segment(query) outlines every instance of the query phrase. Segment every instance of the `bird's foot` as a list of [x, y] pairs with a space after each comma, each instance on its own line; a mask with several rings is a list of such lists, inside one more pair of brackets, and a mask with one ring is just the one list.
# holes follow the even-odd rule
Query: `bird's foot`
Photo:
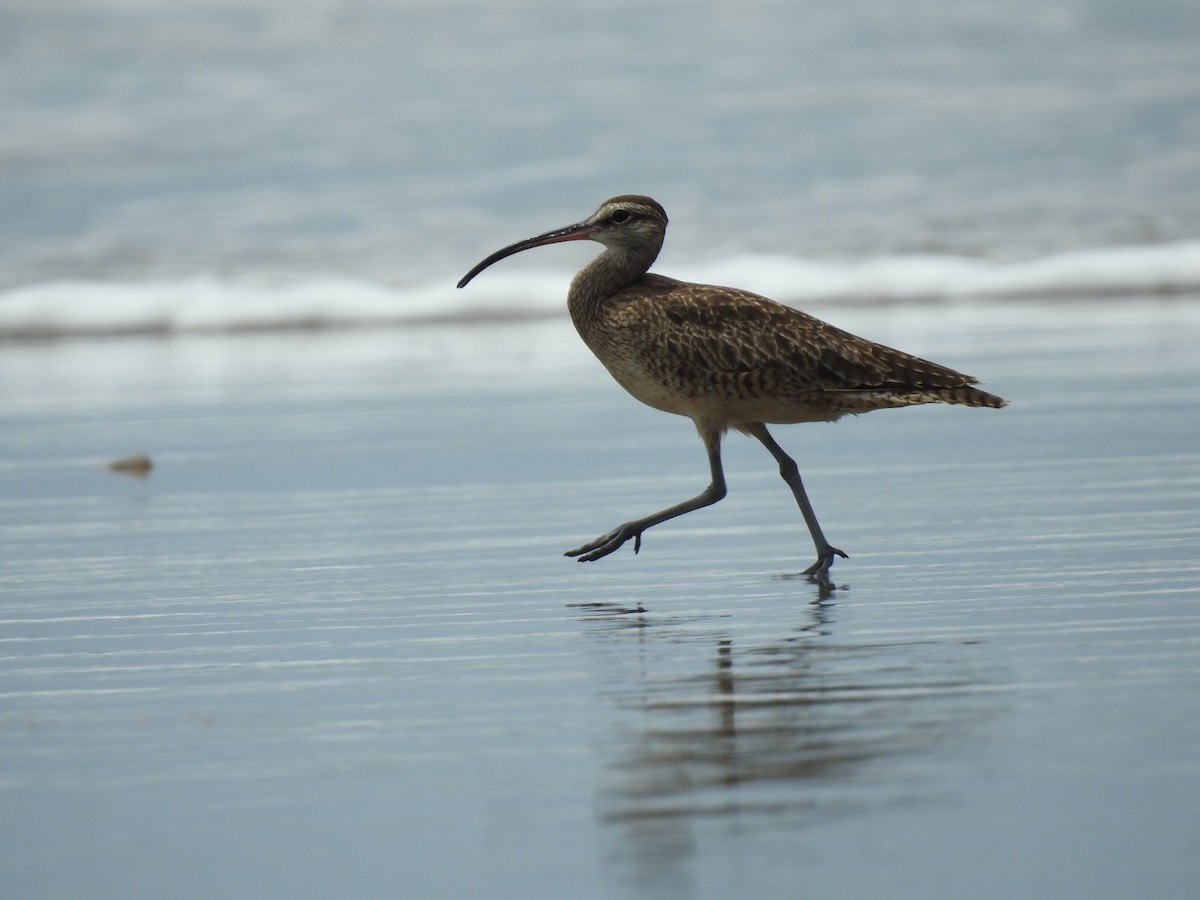
[[829, 571], [834, 561], [835, 555], [848, 559], [848, 555], [840, 549], [828, 545], [818, 548], [818, 560], [800, 574], [806, 575], [809, 581], [816, 583], [829, 583]]
[[617, 550], [630, 538], [634, 538], [634, 551], [636, 555], [640, 551], [642, 531], [631, 523], [626, 523], [604, 535], [575, 549], [567, 551], [564, 555], [570, 557], [577, 557], [579, 561], [594, 561], [610, 554]]

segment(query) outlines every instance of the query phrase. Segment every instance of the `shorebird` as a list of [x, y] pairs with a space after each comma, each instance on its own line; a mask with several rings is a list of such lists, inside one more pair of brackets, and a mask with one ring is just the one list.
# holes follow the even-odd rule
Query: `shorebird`
[[773, 456], [802, 513], [817, 552], [817, 561], [801, 573], [826, 585], [833, 558], [848, 556], [826, 540], [805, 490], [795, 461], [775, 442], [766, 425], [834, 421], [847, 414], [932, 403], [999, 408], [1007, 402], [974, 386], [977, 379], [930, 361], [860, 338], [789, 306], [740, 289], [685, 282], [647, 272], [660, 253], [669, 219], [659, 202], [642, 195], [620, 195], [605, 202], [586, 220], [514, 243], [484, 258], [457, 283], [460, 289], [487, 267], [518, 252], [558, 242], [593, 240], [606, 249], [577, 273], [570, 285], [566, 304], [579, 335], [616, 381], [635, 398], [652, 407], [692, 419], [707, 452], [712, 481], [699, 495], [650, 515], [629, 521], [564, 555], [586, 562], [603, 558], [633, 538], [636, 554], [646, 529], [722, 500], [727, 492], [720, 453], [722, 437], [731, 428], [758, 439]]

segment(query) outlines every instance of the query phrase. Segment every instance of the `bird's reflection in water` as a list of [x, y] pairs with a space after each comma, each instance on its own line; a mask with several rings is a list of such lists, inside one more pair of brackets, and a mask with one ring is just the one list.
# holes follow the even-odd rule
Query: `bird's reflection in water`
[[919, 802], [940, 790], [936, 781], [937, 760], [971, 738], [994, 702], [974, 667], [969, 646], [959, 641], [882, 640], [869, 642], [840, 640], [831, 619], [834, 607], [814, 603], [805, 610], [809, 619], [776, 642], [763, 643], [722, 633], [720, 619], [683, 621], [653, 616], [640, 606], [592, 606], [583, 618], [603, 637], [607, 660], [619, 666], [603, 692], [615, 705], [617, 726], [603, 742], [598, 814], [612, 830], [614, 855], [644, 876], [662, 877], [697, 853], [702, 834], [729, 825], [736, 831], [804, 829], [838, 817], [892, 805]]

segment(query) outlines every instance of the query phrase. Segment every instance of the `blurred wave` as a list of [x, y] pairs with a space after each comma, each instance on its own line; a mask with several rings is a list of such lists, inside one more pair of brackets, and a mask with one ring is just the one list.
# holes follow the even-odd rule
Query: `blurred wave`
[[[305, 279], [223, 279], [212, 277], [139, 282], [66, 281], [29, 285], [0, 292], [0, 339], [10, 340], [94, 335], [204, 333], [357, 327], [549, 317], [562, 314], [570, 273], [560, 269], [496, 269], [460, 292], [450, 278], [411, 285], [391, 285], [344, 277], [313, 277]], [[820, 301], [863, 303], [964, 299], [978, 297], [1052, 300], [1084, 297], [1200, 294], [1200, 241], [1115, 247], [1065, 252], [1028, 260], [1002, 261], [946, 255], [885, 255], [860, 259], [820, 260], [769, 255], [737, 255], [703, 264], [671, 269], [670, 274], [688, 280], [740, 286], [792, 304]]]

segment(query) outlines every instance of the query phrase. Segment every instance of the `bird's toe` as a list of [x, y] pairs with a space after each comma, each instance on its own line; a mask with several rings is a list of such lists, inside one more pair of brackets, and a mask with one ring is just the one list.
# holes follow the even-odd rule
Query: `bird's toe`
[[567, 551], [564, 555], [568, 557], [573, 557], [582, 562], [597, 560], [612, 553], [618, 549], [631, 538], [635, 539], [635, 553], [640, 550], [641, 538], [641, 533], [627, 525], [623, 525], [618, 528], [592, 541], [572, 550]]
[[818, 549], [818, 558], [816, 562], [801, 573], [808, 576], [810, 580], [818, 581], [827, 579], [829, 571], [834, 561], [835, 556], [849, 559], [848, 554], [837, 548], [830, 546], [826, 546]]

